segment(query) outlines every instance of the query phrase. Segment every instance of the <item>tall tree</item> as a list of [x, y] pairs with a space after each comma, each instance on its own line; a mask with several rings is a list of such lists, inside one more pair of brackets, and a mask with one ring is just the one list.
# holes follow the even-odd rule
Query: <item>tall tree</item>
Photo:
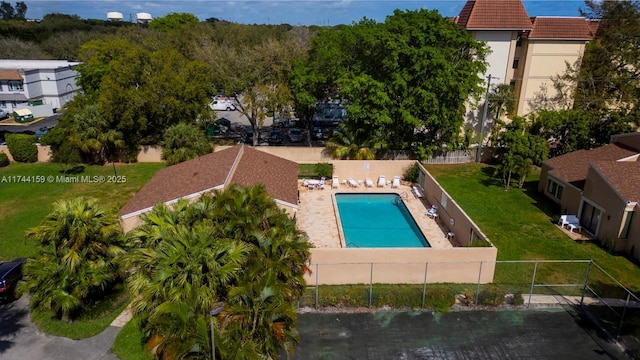
[[636, 0], [628, 1], [600, 1], [586, 0], [585, 7], [581, 11], [584, 16], [597, 21], [598, 27], [595, 39], [587, 44], [580, 68], [574, 79], [578, 85], [575, 96], [575, 108], [584, 110], [623, 109], [637, 108], [640, 104], [640, 47], [640, 2]]
[[470, 96], [481, 92], [482, 79], [478, 76], [485, 68], [484, 58], [487, 50], [485, 46], [475, 41], [471, 35], [435, 11], [423, 10], [405, 12], [397, 10], [382, 23], [365, 19], [353, 25], [322, 31], [313, 39], [310, 58], [313, 71], [317, 73], [317, 86], [325, 91], [326, 96], [334, 92], [349, 102], [347, 108], [349, 113], [345, 132], [357, 129], [367, 134], [371, 143], [386, 143], [390, 149], [411, 150], [421, 159], [444, 147], [456, 147], [461, 144], [460, 129], [463, 123], [464, 105]]

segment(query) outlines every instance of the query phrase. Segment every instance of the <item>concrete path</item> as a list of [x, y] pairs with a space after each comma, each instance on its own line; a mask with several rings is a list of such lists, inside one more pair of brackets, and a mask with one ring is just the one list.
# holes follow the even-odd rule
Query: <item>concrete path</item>
[[119, 326], [110, 326], [100, 334], [93, 337], [81, 340], [73, 340], [63, 337], [48, 335], [41, 332], [30, 320], [28, 298], [24, 296], [13, 302], [5, 304], [0, 304], [0, 359], [5, 360], [74, 360], [78, 359], [87, 360], [119, 360], [110, 350], [117, 335], [120, 330]]

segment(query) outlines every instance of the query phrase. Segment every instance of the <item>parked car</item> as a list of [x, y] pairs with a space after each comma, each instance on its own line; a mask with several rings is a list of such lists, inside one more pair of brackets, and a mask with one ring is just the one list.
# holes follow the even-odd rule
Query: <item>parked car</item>
[[36, 140], [38, 140], [44, 135], [48, 133], [49, 129], [48, 127], [41, 127], [34, 133]]
[[268, 143], [271, 145], [275, 145], [282, 144], [283, 139], [281, 130], [277, 129], [273, 129], [269, 134], [268, 139]]
[[301, 142], [304, 140], [304, 136], [303, 132], [298, 129], [290, 129], [288, 132], [288, 137], [290, 142], [292, 143], [296, 143]]
[[5, 300], [13, 300], [15, 297], [15, 292], [16, 286], [18, 282], [22, 277], [22, 271], [23, 265], [26, 260], [27, 259], [22, 258], [11, 261], [0, 263], [0, 299]]
[[[253, 130], [252, 129], [248, 129], [245, 131], [244, 138], [244, 142], [247, 144], [253, 144], [254, 134]], [[258, 134], [258, 142], [259, 144], [262, 140], [259, 131]]]
[[9, 114], [6, 110], [2, 109], [0, 109], [0, 120], [3, 119], [7, 118], [9, 115]]
[[315, 140], [322, 140], [323, 138], [323, 129], [320, 127], [313, 127], [311, 134], [312, 139]]

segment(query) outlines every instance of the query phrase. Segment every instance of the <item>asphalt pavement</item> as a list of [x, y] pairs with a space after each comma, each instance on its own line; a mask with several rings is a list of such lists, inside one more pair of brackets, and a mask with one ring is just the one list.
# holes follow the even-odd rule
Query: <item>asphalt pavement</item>
[[112, 360], [119, 360], [110, 350], [119, 331], [120, 327], [110, 326], [100, 334], [93, 337], [81, 340], [74, 340], [62, 337], [45, 334], [38, 330], [36, 326], [30, 321], [28, 298], [24, 296], [13, 302], [0, 304], [0, 359], [5, 360]]

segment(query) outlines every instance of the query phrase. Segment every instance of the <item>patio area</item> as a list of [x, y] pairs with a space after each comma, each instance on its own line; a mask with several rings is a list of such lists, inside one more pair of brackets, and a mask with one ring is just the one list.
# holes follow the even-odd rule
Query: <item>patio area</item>
[[373, 179], [374, 187], [365, 187], [363, 182], [356, 187], [352, 187], [345, 183], [340, 183], [338, 188], [332, 188], [330, 179], [324, 189], [310, 190], [299, 181], [300, 201], [296, 216], [298, 226], [301, 230], [305, 231], [316, 248], [342, 248], [332, 195], [336, 193], [396, 193], [401, 195], [405, 204], [428, 241], [432, 248], [453, 248], [454, 246], [447, 238], [448, 229], [437, 219], [431, 219], [426, 215], [427, 205], [420, 199], [415, 197], [409, 184], [402, 182], [399, 188], [393, 188], [389, 185], [382, 187], [376, 187], [377, 179]]

